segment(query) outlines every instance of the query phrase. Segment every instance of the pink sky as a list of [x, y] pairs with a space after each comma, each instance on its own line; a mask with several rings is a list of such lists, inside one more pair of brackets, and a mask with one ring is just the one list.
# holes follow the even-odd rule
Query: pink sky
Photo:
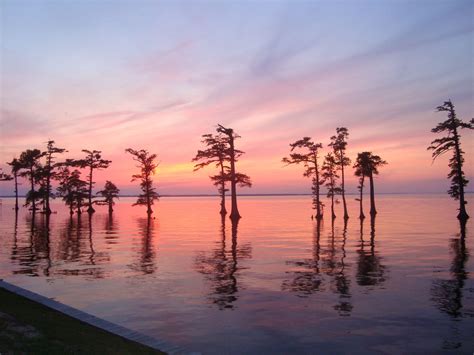
[[[139, 191], [129, 178], [134, 172], [134, 161], [123, 151], [129, 147], [157, 153], [161, 162], [156, 179], [160, 194], [214, 193], [215, 189], [208, 179], [213, 169], [193, 173], [191, 160], [200, 146], [200, 135], [213, 132], [217, 123], [232, 127], [243, 137], [236, 143], [245, 153], [237, 167], [252, 177], [254, 187], [244, 193], [310, 193], [310, 182], [302, 176], [302, 166], [284, 167], [280, 159], [289, 153], [288, 144], [304, 136], [310, 136], [328, 151], [329, 138], [340, 125], [349, 128], [348, 155], [354, 160], [358, 152], [371, 151], [388, 161], [376, 183], [379, 192], [444, 192], [447, 188], [447, 156], [433, 164], [426, 148], [436, 136], [429, 130], [446, 117], [434, 109], [450, 97], [456, 106], [459, 117], [467, 121], [473, 116], [473, 44], [472, 3], [460, 1], [452, 4], [438, 2], [428, 10], [415, 4], [409, 16], [396, 2], [359, 8], [346, 2], [344, 17], [335, 16], [333, 7], [326, 5], [316, 11], [310, 4], [289, 5], [262, 3], [251, 12], [243, 6], [229, 9], [222, 5], [206, 3], [205, 9], [175, 7], [170, 4], [143, 4], [134, 7], [126, 2], [108, 11], [106, 2], [68, 5], [56, 3], [26, 7], [8, 1], [4, 6], [1, 93], [0, 168], [27, 148], [44, 148], [46, 140], [52, 139], [69, 150], [67, 157], [81, 158], [81, 149], [102, 150], [104, 158], [114, 161], [110, 168], [97, 174], [97, 187], [102, 186], [106, 179], [113, 180], [126, 194]], [[463, 148], [466, 152], [466, 174], [474, 179], [474, 142], [472, 132], [463, 132]], [[68, 21], [76, 14], [89, 14], [93, 9], [87, 28]], [[1, 183], [0, 194], [11, 194], [11, 183]], [[348, 191], [356, 192], [356, 180], [349, 174]], [[122, 20], [137, 25], [127, 33], [121, 26]], [[350, 29], [342, 24], [360, 18]], [[99, 19], [101, 9], [107, 13], [106, 22]], [[247, 24], [244, 30], [239, 24], [243, 18]], [[316, 25], [311, 14], [321, 19]]]

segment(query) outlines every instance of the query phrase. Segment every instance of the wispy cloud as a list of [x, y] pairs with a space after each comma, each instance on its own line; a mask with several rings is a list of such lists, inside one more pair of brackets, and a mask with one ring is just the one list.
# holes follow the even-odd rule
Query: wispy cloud
[[[251, 9], [238, 2], [228, 6], [211, 3], [204, 4], [206, 11], [194, 6], [166, 4], [167, 16], [141, 13], [131, 17], [140, 5], [124, 2], [120, 12], [110, 12], [110, 22], [102, 24], [97, 17], [90, 25], [101, 24], [100, 41], [90, 37], [90, 31], [74, 30], [75, 43], [66, 42], [68, 32], [41, 46], [30, 42], [28, 29], [9, 15], [10, 36], [4, 51], [6, 76], [2, 79], [2, 115], [0, 124], [2, 143], [2, 160], [10, 159], [13, 152], [39, 145], [51, 137], [69, 148], [72, 155], [79, 154], [84, 145], [103, 150], [114, 162], [108, 173], [126, 185], [134, 164], [123, 157], [123, 149], [129, 146], [140, 147], [159, 153], [164, 173], [160, 181], [171, 193], [176, 180], [181, 188], [187, 183], [197, 189], [208, 189], [207, 172], [196, 174], [187, 171], [188, 162], [200, 145], [200, 135], [214, 130], [217, 123], [231, 126], [243, 136], [237, 145], [248, 153], [240, 164], [255, 180], [256, 189], [271, 185], [275, 176], [280, 176], [283, 186], [301, 186], [300, 172], [291, 168], [281, 170], [280, 158], [288, 152], [288, 143], [307, 134], [326, 145], [336, 126], [348, 126], [350, 130], [350, 154], [355, 155], [360, 148], [373, 150], [392, 161], [386, 172], [393, 177], [406, 168], [431, 163], [424, 147], [431, 138], [429, 128], [441, 117], [432, 111], [438, 103], [448, 97], [454, 100], [461, 116], [471, 116], [474, 96], [472, 63], [473, 5], [471, 1], [436, 2], [431, 6], [416, 2], [363, 2], [322, 3], [318, 2], [256, 3]], [[57, 28], [39, 20], [40, 38], [48, 38], [57, 33]], [[101, 14], [110, 5], [106, 2], [78, 6], [78, 10], [94, 15], [90, 8], [101, 7]], [[437, 166], [433, 172], [419, 172], [424, 176], [439, 173], [442, 168]], [[132, 27], [128, 32], [118, 25], [125, 21]], [[466, 145], [465, 150], [474, 154], [473, 147]], [[399, 155], [415, 158], [404, 161]], [[87, 52], [77, 47], [86, 44]]]

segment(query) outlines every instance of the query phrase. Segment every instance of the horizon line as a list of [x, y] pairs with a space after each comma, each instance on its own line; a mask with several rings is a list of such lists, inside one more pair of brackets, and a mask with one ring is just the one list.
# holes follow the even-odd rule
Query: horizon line
[[[274, 196], [312, 196], [312, 193], [260, 193], [250, 194], [239, 194], [238, 197], [252, 197], [267, 196], [269, 197]], [[445, 192], [381, 192], [376, 195], [415, 195], [444, 194], [448, 194]], [[166, 194], [162, 195], [159, 195], [160, 199], [162, 197], [220, 197], [220, 194]], [[117, 197], [138, 197], [138, 195], [128, 194], [120, 195]], [[0, 198], [15, 198], [15, 195], [0, 195]], [[347, 193], [346, 191], [346, 195], [354, 195], [358, 196], [360, 194], [357, 192], [353, 192]], [[465, 191], [465, 194], [473, 194], [474, 191]], [[26, 196], [19, 196], [19, 198], [26, 198]], [[226, 197], [230, 197], [230, 194], [226, 194]]]

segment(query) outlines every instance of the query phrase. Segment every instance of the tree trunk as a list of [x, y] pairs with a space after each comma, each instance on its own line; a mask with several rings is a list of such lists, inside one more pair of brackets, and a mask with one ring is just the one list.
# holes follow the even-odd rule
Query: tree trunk
[[319, 181], [318, 176], [320, 174], [317, 174], [316, 183], [316, 209], [317, 213], [316, 214], [316, 218], [317, 220], [321, 220], [323, 218], [323, 214], [321, 210], [320, 195], [320, 189], [318, 181]]
[[360, 215], [359, 217], [362, 221], [365, 217], [363, 210], [363, 196], [364, 180], [364, 176], [361, 177], [360, 188], [360, 196], [359, 200], [360, 204]]
[[373, 255], [375, 252], [374, 248], [375, 246], [374, 242], [375, 240], [375, 215], [372, 215], [371, 218], [370, 222], [371, 224], [371, 229], [370, 233], [371, 239], [371, 249]]
[[111, 201], [109, 201], [108, 207], [109, 214], [112, 214], [113, 210], [113, 202]]
[[[462, 159], [460, 145], [459, 136], [456, 128], [454, 124], [454, 133], [453, 137], [455, 142], [455, 150], [457, 169], [457, 178], [459, 190], [459, 203], [460, 201], [459, 213], [457, 217], [460, 221], [466, 221], [470, 218], [466, 210], [466, 203], [464, 193], [463, 177], [462, 166]], [[452, 108], [451, 113], [454, 118], [454, 111]]]
[[371, 206], [370, 213], [372, 217], [376, 215], [377, 213], [375, 205], [375, 201], [374, 184], [372, 171], [369, 176], [370, 188], [370, 200]]
[[36, 199], [34, 187], [34, 176], [33, 167], [31, 164], [30, 169], [30, 178], [31, 186], [32, 204], [32, 211], [34, 215], [36, 212]]
[[466, 227], [467, 221], [465, 220], [460, 220], [460, 240], [464, 245], [466, 234]]
[[[89, 179], [89, 183], [88, 202], [88, 208], [87, 212], [90, 213], [94, 213], [95, 211], [93, 207], [92, 206], [92, 187], [93, 171], [92, 164], [90, 167]], [[91, 159], [93, 159], [92, 156]]]
[[230, 218], [234, 220], [242, 218], [241, 217], [238, 210], [237, 204], [236, 183], [235, 160], [234, 142], [234, 138], [232, 134], [229, 135], [230, 153], [230, 170], [231, 176], [231, 211]]
[[48, 164], [47, 172], [46, 191], [46, 195], [44, 212], [48, 215], [52, 213], [52, 212], [50, 208], [50, 202], [51, 182], [51, 155], [48, 156], [47, 166]]
[[334, 210], [334, 193], [332, 193], [331, 198], [331, 209], [332, 219], [334, 220], [336, 217]]
[[15, 211], [17, 211], [19, 210], [18, 195], [18, 186], [17, 175], [15, 171], [14, 176], [15, 192]]
[[223, 162], [221, 159], [220, 161], [221, 175], [222, 179], [221, 186], [221, 203], [220, 214], [223, 216], [227, 214], [226, 208], [225, 205], [225, 189], [224, 170]]
[[145, 178], [146, 180], [146, 190], [145, 188], [146, 194], [147, 210], [147, 214], [149, 215], [153, 213], [153, 211], [151, 207], [150, 193], [149, 189], [150, 183], [149, 174], [148, 172]]
[[344, 157], [342, 150], [340, 153], [341, 163], [341, 170], [342, 194], [344, 213], [344, 219], [348, 219], [349, 217], [347, 210], [347, 206], [345, 196], [345, 182], [344, 165], [343, 161]]
[[317, 220], [321, 220], [323, 218], [323, 214], [321, 210], [320, 195], [319, 176], [319, 170], [316, 153], [314, 155], [315, 174], [316, 176], [315, 184], [316, 194], [316, 205], [317, 203], [316, 209], [317, 213], [316, 214], [316, 218]]
[[226, 215], [227, 213], [225, 205], [225, 192], [224, 187], [221, 193], [221, 201], [220, 206], [221, 204], [220, 213], [222, 215]]

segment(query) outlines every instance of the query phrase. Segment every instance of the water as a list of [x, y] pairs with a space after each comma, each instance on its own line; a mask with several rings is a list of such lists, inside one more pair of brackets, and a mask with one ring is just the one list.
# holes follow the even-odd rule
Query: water
[[[206, 353], [417, 353], [437, 353], [451, 350], [471, 354], [474, 349], [474, 283], [472, 279], [474, 238], [472, 220], [467, 225], [465, 241], [460, 239], [455, 202], [443, 195], [380, 195], [377, 202], [379, 212], [373, 226], [368, 218], [361, 227], [358, 218], [358, 205], [351, 196], [349, 203], [351, 218], [345, 228], [340, 205], [334, 226], [327, 217], [320, 226], [310, 219], [310, 197], [241, 197], [238, 206], [243, 217], [236, 227], [226, 218], [222, 226], [218, 198], [163, 198], [155, 208], [154, 219], [148, 221], [144, 209], [130, 206], [134, 199], [122, 198], [115, 208], [113, 218], [109, 218], [105, 207], [100, 207], [90, 220], [87, 214], [70, 219], [68, 211], [56, 201], [52, 208], [58, 212], [50, 217], [49, 231], [42, 215], [33, 219], [23, 208], [15, 219], [12, 199], [4, 199], [0, 212], [0, 278], [109, 320], [195, 351]], [[469, 194], [469, 212], [474, 218], [473, 199]]]

